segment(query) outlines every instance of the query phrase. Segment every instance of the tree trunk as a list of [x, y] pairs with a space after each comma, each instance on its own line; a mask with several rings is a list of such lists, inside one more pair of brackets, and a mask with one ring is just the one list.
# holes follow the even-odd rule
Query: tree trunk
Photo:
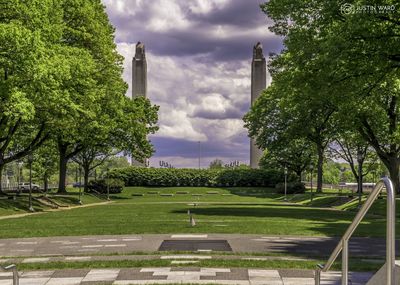
[[298, 178], [298, 182], [301, 182], [302, 170], [296, 170], [295, 172]]
[[66, 184], [65, 186], [66, 181], [67, 163], [68, 163], [67, 152], [67, 147], [64, 146], [59, 144], [59, 181], [58, 192], [56, 193], [66, 193]]
[[357, 188], [357, 193], [362, 194], [363, 192], [363, 180], [362, 169], [362, 165], [363, 163], [359, 161], [358, 163], [358, 167], [357, 182], [358, 190]]
[[4, 194], [2, 185], [3, 181], [2, 177], [4, 166], [4, 164], [0, 164], [0, 195]]
[[322, 191], [323, 171], [324, 153], [324, 149], [322, 146], [318, 145], [317, 146], [318, 157], [317, 168], [317, 187], [316, 191], [317, 193], [321, 193]]
[[45, 173], [43, 178], [44, 182], [43, 180], [44, 184], [44, 191], [47, 195], [48, 189], [48, 178], [47, 173]]
[[388, 169], [389, 171], [390, 177], [392, 181], [396, 193], [400, 193], [400, 180], [399, 171], [400, 163], [399, 159], [395, 158], [392, 158], [388, 161], [383, 161]]
[[89, 176], [90, 169], [89, 165], [85, 165], [83, 166], [84, 174], [84, 192], [87, 192], [88, 191], [87, 184], [88, 186]]

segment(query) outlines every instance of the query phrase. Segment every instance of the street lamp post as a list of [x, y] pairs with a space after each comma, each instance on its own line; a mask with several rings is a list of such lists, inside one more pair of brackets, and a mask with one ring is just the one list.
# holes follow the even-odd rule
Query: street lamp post
[[109, 180], [109, 168], [107, 168], [107, 200], [109, 201], [110, 200], [109, 195], [109, 187], [110, 189]]
[[32, 204], [32, 171], [33, 155], [31, 154], [30, 153], [28, 157], [29, 169], [29, 211], [34, 212], [34, 210]]
[[285, 201], [287, 201], [287, 178], [288, 170], [286, 166], [285, 165], [284, 172], [284, 189]]
[[375, 182], [375, 178], [376, 174], [375, 169], [372, 173], [373, 184], [374, 184], [373, 186], [375, 186], [376, 183]]
[[346, 168], [345, 167], [341, 167], [340, 170], [341, 175], [340, 180], [340, 182], [343, 184], [339, 185], [339, 191], [340, 193], [339, 192], [340, 196], [342, 193], [344, 182], [345, 184], [344, 174], [346, 170]]
[[202, 142], [198, 141], [198, 169], [202, 168], [201, 167], [201, 143]]
[[75, 179], [76, 183], [79, 183], [79, 169], [80, 171], [79, 166], [77, 163], [75, 171]]
[[311, 181], [310, 185], [311, 187], [310, 200], [312, 203], [313, 199], [313, 168], [314, 168], [313, 164], [310, 165], [311, 175], [311, 179], [310, 183]]
[[21, 177], [23, 175], [21, 175], [23, 163], [22, 159], [21, 161], [18, 161], [18, 178], [17, 193], [19, 196], [21, 189], [20, 191]]
[[80, 166], [79, 168], [79, 183], [78, 181], [79, 185], [79, 202], [78, 202], [81, 206], [82, 204], [81, 195], [82, 179], [81, 180], [82, 176], [82, 170]]
[[360, 152], [359, 151], [357, 155], [358, 167], [358, 208], [362, 207], [361, 206], [362, 194], [362, 186], [363, 188], [362, 181], [362, 168], [363, 154]]

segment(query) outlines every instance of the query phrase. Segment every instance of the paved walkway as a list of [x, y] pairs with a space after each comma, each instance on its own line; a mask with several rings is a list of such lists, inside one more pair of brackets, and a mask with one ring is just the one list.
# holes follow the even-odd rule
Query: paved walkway
[[[226, 250], [236, 253], [281, 253], [292, 255], [310, 257], [327, 257], [337, 245], [339, 238], [275, 236], [229, 234], [172, 234], [147, 234], [145, 235], [122, 235], [63, 237], [8, 239], [0, 239], [0, 256], [14, 257], [23, 256], [64, 255], [82, 255], [109, 254], [113, 253], [124, 254], [135, 252], [153, 252], [161, 250], [184, 251], [200, 251], [204, 252]], [[378, 238], [352, 238], [350, 242], [350, 256], [385, 257], [385, 240]], [[400, 249], [400, 245], [398, 241], [396, 248]]]
[[[313, 272], [304, 270], [268, 270], [236, 268], [168, 268], [130, 268], [128, 269], [85, 269], [67, 270], [33, 271], [21, 272], [20, 285], [76, 285], [113, 284], [117, 285], [138, 284], [177, 284], [182, 283], [189, 284], [214, 284], [263, 285], [314, 285]], [[370, 273], [350, 273], [351, 284], [356, 285], [365, 284], [368, 279], [372, 276]], [[333, 272], [328, 274], [323, 274], [321, 284], [327, 285], [340, 284], [340, 276], [338, 272]], [[12, 285], [11, 273], [0, 273], [0, 285]]]
[[[148, 235], [120, 235], [36, 238], [8, 239], [0, 239], [0, 263], [28, 263], [65, 261], [70, 262], [105, 260], [121, 260], [166, 259], [171, 260], [171, 266], [195, 266], [198, 260], [215, 258], [220, 259], [242, 259], [257, 260], [280, 259], [293, 259], [300, 262], [309, 258], [329, 255], [338, 242], [338, 238], [278, 236], [223, 234], [150, 234]], [[237, 268], [198, 268], [166, 267], [160, 268], [99, 269], [53, 270], [20, 272], [20, 285], [83, 285], [106, 284], [177, 284], [181, 283], [204, 284], [232, 284], [249, 285], [253, 284], [284, 285], [314, 285], [314, 272], [310, 270], [272, 270]], [[372, 256], [377, 255], [381, 258], [385, 256], [385, 241], [381, 239], [355, 238], [350, 242], [350, 253], [354, 256]], [[372, 274], [368, 272], [350, 274], [351, 284], [365, 284]], [[330, 272], [322, 275], [322, 284], [340, 284], [340, 274], [336, 272]], [[185, 250], [198, 253], [194, 254], [178, 255], [154, 253], [163, 249], [168, 250]], [[0, 285], [12, 285], [11, 273], [5, 272], [0, 274]], [[221, 249], [242, 255], [220, 255], [216, 252]], [[259, 256], [243, 255], [247, 252], [265, 253], [267, 256]], [[293, 257], [268, 255], [268, 253], [283, 252]], [[148, 252], [148, 254], [136, 255], [128, 255], [136, 252]], [[114, 253], [119, 255], [109, 255]]]

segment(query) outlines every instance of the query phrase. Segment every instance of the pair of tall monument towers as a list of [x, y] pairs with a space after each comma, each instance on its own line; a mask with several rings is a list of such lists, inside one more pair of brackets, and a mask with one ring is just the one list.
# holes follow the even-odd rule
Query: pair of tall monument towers
[[[132, 98], [139, 96], [143, 96], [147, 97], [147, 63], [145, 53], [145, 47], [143, 43], [139, 42], [136, 45], [135, 55], [132, 61]], [[251, 104], [253, 105], [262, 92], [266, 87], [266, 61], [263, 54], [262, 45], [258, 42], [253, 48], [253, 55], [251, 69]], [[254, 139], [250, 139], [250, 168], [258, 168], [260, 159], [263, 153], [256, 145]], [[145, 166], [149, 163], [142, 163], [132, 159], [132, 165]]]

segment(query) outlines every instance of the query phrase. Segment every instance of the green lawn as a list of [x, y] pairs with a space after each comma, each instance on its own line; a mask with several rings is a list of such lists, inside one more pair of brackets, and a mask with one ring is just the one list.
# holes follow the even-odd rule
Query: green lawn
[[[126, 189], [120, 194], [111, 196], [114, 203], [105, 205], [62, 211], [52, 212], [15, 219], [0, 220], [0, 237], [13, 237], [56, 236], [71, 235], [157, 233], [230, 233], [284, 235], [300, 235], [341, 236], [355, 215], [355, 211], [346, 211], [333, 208], [322, 208], [322, 201], [327, 199], [329, 203], [338, 198], [332, 194], [323, 195], [315, 197], [313, 204], [319, 207], [312, 207], [305, 205], [308, 197], [307, 193], [299, 200], [299, 204], [284, 204], [282, 195], [274, 193], [272, 189], [232, 188], [207, 188], [195, 187], [157, 188], [135, 187]], [[365, 236], [383, 236], [385, 231], [385, 218], [374, 215], [365, 220], [355, 234]], [[189, 227], [187, 210], [193, 213], [197, 223], [196, 227]], [[160, 196], [160, 194], [172, 194], [175, 196]], [[190, 192], [186, 194], [177, 194], [177, 192]], [[96, 199], [85, 195], [85, 199]]]

